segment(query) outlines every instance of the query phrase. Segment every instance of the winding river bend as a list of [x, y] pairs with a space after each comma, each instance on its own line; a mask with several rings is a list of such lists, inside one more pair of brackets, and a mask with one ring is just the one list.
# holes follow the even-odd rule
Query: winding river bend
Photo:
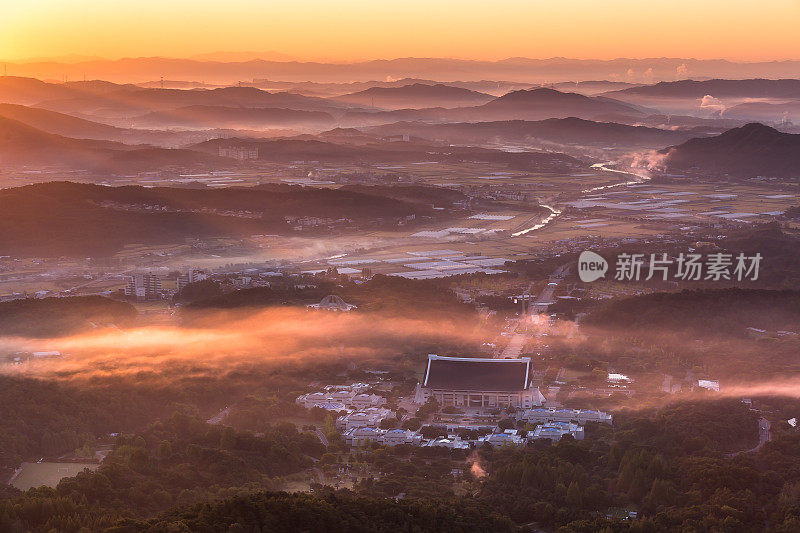
[[511, 237], [517, 237], [542, 228], [557, 218], [563, 211], [552, 206], [544, 204], [539, 204], [543, 207], [550, 210], [551, 214], [544, 219], [539, 223], [529, 228], [513, 233]]
[[[607, 165], [613, 164], [613, 162], [606, 162], [604, 163], [598, 163], [591, 165], [591, 168], [611, 172], [632, 176], [635, 178], [624, 182], [623, 182], [589, 188], [581, 191], [584, 194], [630, 185], [640, 184], [650, 180], [649, 176], [641, 174], [609, 168]], [[513, 233], [511, 237], [518, 237], [540, 229], [551, 223], [560, 216], [563, 210], [555, 206], [541, 204], [541, 206], [549, 210], [550, 214], [539, 223], [531, 227]]]
[[624, 186], [639, 184], [650, 180], [649, 176], [641, 174], [637, 174], [629, 171], [625, 171], [609, 168], [607, 165], [613, 164], [613, 162], [607, 162], [603, 163], [598, 163], [591, 165], [591, 168], [611, 172], [632, 176], [635, 178], [628, 181], [607, 185], [594, 187], [580, 191], [583, 193], [589, 193]]

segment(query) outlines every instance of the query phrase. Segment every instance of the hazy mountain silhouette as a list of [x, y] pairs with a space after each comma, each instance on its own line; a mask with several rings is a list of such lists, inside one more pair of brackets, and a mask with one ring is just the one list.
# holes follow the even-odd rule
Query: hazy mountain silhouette
[[608, 96], [624, 98], [630, 96], [682, 98], [701, 98], [706, 95], [711, 95], [718, 98], [733, 97], [761, 97], [780, 98], [791, 97], [800, 93], [800, 79], [713, 79], [704, 81], [686, 80], [660, 83], [624, 89], [607, 93]]
[[391, 109], [438, 107], [459, 107], [484, 104], [494, 99], [492, 95], [458, 87], [441, 84], [431, 84], [415, 83], [399, 87], [374, 87], [361, 91], [336, 97], [335, 100], [368, 106]]
[[788, 178], [800, 178], [800, 134], [788, 134], [758, 123], [752, 123], [729, 130], [717, 136], [691, 139], [680, 145], [663, 149], [661, 153], [666, 154], [665, 164], [668, 171], [687, 171], [714, 175], [727, 174], [737, 177], [772, 176]]
[[64, 84], [48, 83], [33, 78], [0, 77], [0, 102], [31, 105], [69, 114], [108, 116], [135, 116], [150, 112], [191, 106], [264, 107], [319, 111], [342, 109], [350, 106], [339, 102], [284, 92], [272, 93], [252, 87], [224, 87], [212, 89], [194, 89], [190, 90], [174, 89], [148, 88], [131, 85], [120, 85], [102, 81], [72, 82]]
[[388, 162], [403, 163], [430, 161], [456, 162], [473, 161], [507, 164], [510, 168], [547, 171], [560, 171], [587, 167], [584, 162], [564, 154], [556, 152], [512, 152], [467, 146], [463, 147], [411, 142], [381, 142], [373, 144], [339, 143], [303, 138], [268, 140], [233, 138], [211, 140], [194, 145], [190, 148], [212, 154], [219, 153], [220, 147], [246, 147], [257, 149], [260, 160], [274, 162], [313, 161], [333, 163], [384, 163]]
[[234, 164], [232, 160], [190, 150], [178, 150], [152, 147], [132, 146], [117, 142], [87, 139], [77, 139], [45, 132], [16, 120], [0, 116], [0, 163], [10, 166], [26, 166], [38, 168], [50, 166], [61, 168], [86, 170], [96, 172], [126, 173], [157, 169], [166, 166], [193, 167], [202, 166], [219, 167]]
[[563, 116], [579, 116], [599, 115], [615, 113], [642, 114], [641, 110], [629, 104], [608, 98], [598, 97], [590, 97], [576, 93], [563, 92], [546, 88], [534, 88], [536, 89], [514, 91], [481, 106], [484, 110], [507, 110], [529, 114], [547, 115], [542, 118], [557, 118]]
[[233, 62], [210, 61], [157, 57], [141, 57], [112, 60], [85, 61], [71, 64], [55, 62], [8, 63], [8, 72], [14, 75], [56, 79], [66, 76], [76, 80], [88, 72], [92, 77], [118, 81], [153, 80], [162, 77], [181, 80], [201, 80], [217, 83], [264, 78], [297, 81], [345, 82], [384, 79], [388, 76], [398, 79], [405, 78], [435, 79], [443, 81], [501, 79], [532, 83], [607, 79], [612, 74], [628, 81], [671, 80], [688, 75], [698, 78], [740, 78], [756, 77], [775, 78], [796, 76], [800, 61], [735, 62], [724, 60], [701, 60], [686, 58], [619, 58], [611, 60], [584, 60], [564, 58], [535, 59], [525, 58], [510, 58], [497, 61], [486, 61], [440, 58], [404, 58], [343, 63], [256, 60]]
[[[103, 255], [113, 253], [129, 243], [151, 245], [185, 242], [187, 238], [244, 237], [255, 234], [290, 231], [284, 216], [312, 216], [366, 220], [432, 213], [430, 206], [389, 198], [374, 193], [282, 185], [271, 185], [248, 188], [194, 189], [163, 187], [148, 188], [137, 186], [113, 187], [65, 182], [50, 182], [0, 190], [0, 208], [4, 223], [0, 225], [0, 249], [7, 253], [40, 256], [70, 256]], [[251, 216], [238, 216], [241, 211], [249, 211]]]
[[722, 117], [736, 119], [753, 120], [776, 123], [787, 122], [800, 122], [800, 98], [792, 101], [775, 103], [755, 101], [756, 102], [745, 102], [725, 109]]
[[681, 142], [698, 135], [698, 131], [671, 130], [606, 122], [596, 122], [573, 117], [561, 119], [548, 119], [540, 121], [526, 121], [520, 120], [465, 123], [431, 124], [420, 122], [402, 122], [366, 128], [368, 132], [380, 135], [409, 135], [434, 140], [442, 140], [455, 143], [524, 142], [536, 139], [555, 143], [575, 145], [661, 147], [670, 143]]
[[259, 108], [195, 105], [164, 111], [158, 111], [137, 117], [132, 120], [132, 125], [138, 127], [179, 127], [202, 128], [250, 128], [254, 129], [274, 127], [330, 127], [334, 122], [334, 118], [328, 113], [320, 111], [310, 111], [276, 108]]
[[479, 106], [451, 108], [405, 109], [390, 111], [361, 111], [353, 110], [346, 112], [341, 121], [348, 125], [372, 125], [402, 121], [456, 122], [514, 120], [541, 120], [549, 118], [577, 117], [587, 119], [600, 119], [609, 115], [643, 116], [645, 112], [642, 108], [613, 99], [602, 97], [590, 97], [575, 93], [566, 93], [552, 89], [538, 88], [534, 89], [514, 91]]
[[118, 140], [122, 139], [124, 130], [119, 128], [44, 109], [14, 104], [0, 104], [0, 116], [18, 121], [46, 132], [70, 137], [88, 139]]
[[131, 148], [117, 142], [70, 138], [45, 132], [13, 119], [0, 116], [0, 161], [7, 165], [58, 166], [73, 168], [84, 168], [93, 167], [112, 155], [115, 150], [123, 150]]

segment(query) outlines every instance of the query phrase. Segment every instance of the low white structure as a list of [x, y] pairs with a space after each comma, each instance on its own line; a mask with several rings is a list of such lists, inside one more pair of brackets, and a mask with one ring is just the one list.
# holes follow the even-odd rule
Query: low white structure
[[452, 449], [469, 449], [470, 445], [468, 441], [462, 440], [459, 436], [449, 435], [447, 437], [443, 437], [424, 442], [421, 446], [434, 447], [442, 447]]
[[613, 419], [612, 415], [604, 412], [591, 410], [565, 409], [545, 408], [535, 408], [516, 413], [516, 419], [533, 424], [541, 424], [551, 422], [575, 422], [579, 424], [584, 424], [588, 422], [596, 422], [612, 424]]
[[421, 444], [422, 438], [418, 433], [410, 430], [400, 429], [392, 429], [385, 432], [383, 438], [383, 442], [385, 445], [392, 446], [404, 444], [408, 444], [417, 445]]
[[394, 413], [388, 409], [377, 407], [371, 407], [363, 410], [354, 412], [341, 416], [336, 420], [335, 425], [340, 431], [344, 431], [352, 429], [365, 427], [378, 428], [383, 420], [394, 416]]
[[535, 427], [533, 434], [532, 439], [548, 439], [554, 442], [558, 441], [565, 435], [570, 434], [577, 440], [582, 440], [584, 437], [584, 428], [576, 424], [565, 422], [552, 422]]
[[377, 428], [367, 427], [353, 427], [343, 433], [343, 437], [346, 443], [352, 447], [364, 446], [367, 442], [391, 446], [406, 444], [418, 446], [422, 445], [423, 441], [422, 437], [416, 432], [410, 430], [398, 429], [385, 430]]
[[697, 386], [701, 388], [715, 392], [720, 392], [720, 385], [718, 380], [698, 379]]
[[368, 442], [377, 443], [381, 442], [384, 431], [376, 428], [368, 427], [359, 427], [347, 430], [343, 433], [343, 437], [346, 443], [352, 447], [357, 447], [365, 445]]
[[372, 407], [381, 407], [386, 403], [386, 399], [378, 395], [363, 392], [370, 386], [362, 383], [356, 383], [349, 386], [328, 386], [325, 391], [309, 393], [300, 396], [296, 399], [296, 403], [308, 409], [330, 403], [342, 404], [345, 408], [353, 410], [360, 410]]
[[363, 409], [371, 407], [380, 407], [386, 404], [386, 398], [373, 394], [357, 394], [351, 398], [349, 403], [356, 409]]
[[477, 443], [480, 447], [481, 444], [487, 443], [493, 446], [512, 445], [521, 445], [527, 442], [525, 438], [519, 435], [517, 430], [506, 430], [501, 433], [493, 433], [479, 438]]
[[306, 306], [311, 309], [339, 312], [347, 312], [357, 308], [357, 306], [343, 301], [342, 298], [336, 295], [328, 295], [318, 303]]

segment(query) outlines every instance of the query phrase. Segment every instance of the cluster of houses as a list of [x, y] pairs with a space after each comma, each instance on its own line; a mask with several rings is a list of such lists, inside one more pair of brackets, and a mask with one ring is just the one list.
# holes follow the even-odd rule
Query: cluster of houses
[[386, 399], [380, 395], [370, 394], [366, 392], [371, 386], [367, 383], [355, 383], [347, 386], [326, 386], [323, 391], [304, 394], [296, 398], [296, 403], [308, 409], [315, 407], [331, 411], [362, 411], [366, 409], [382, 407], [386, 403]]
[[516, 420], [526, 422], [531, 424], [564, 423], [575, 422], [579, 424], [584, 424], [588, 422], [595, 422], [608, 424], [612, 424], [613, 420], [612, 415], [601, 411], [557, 408], [545, 408], [541, 407], [517, 412], [515, 415]]
[[426, 447], [442, 447], [450, 449], [468, 449], [488, 444], [493, 446], [514, 445], [523, 445], [538, 439], [545, 439], [556, 442], [566, 435], [570, 435], [576, 440], [582, 440], [584, 436], [584, 427], [574, 422], [553, 421], [538, 425], [531, 431], [512, 429], [502, 430], [496, 427], [483, 429], [486, 433], [473, 433], [474, 437], [467, 436], [469, 433], [453, 431], [454, 428], [448, 428], [447, 435], [439, 435], [433, 438], [425, 438], [422, 431], [414, 431], [407, 429], [382, 429], [378, 427], [351, 427], [343, 432], [344, 439], [351, 447], [359, 447], [371, 443], [389, 446], [408, 445]]
[[[483, 412], [489, 423], [481, 425], [453, 424], [416, 430], [385, 427], [392, 424], [381, 424], [384, 420], [397, 418], [393, 411], [385, 407], [386, 398], [368, 392], [370, 384], [356, 383], [345, 386], [327, 386], [323, 391], [304, 394], [295, 401], [308, 409], [315, 407], [341, 413], [334, 424], [351, 447], [360, 447], [368, 443], [390, 446], [403, 445], [467, 449], [488, 444], [493, 446], [522, 445], [537, 439], [545, 439], [556, 442], [566, 435], [578, 440], [583, 440], [585, 423], [612, 423], [612, 415], [600, 411], [544, 407], [546, 400], [534, 384], [529, 358], [499, 359], [443, 357], [431, 354], [429, 358], [424, 379], [415, 390], [415, 402], [419, 405], [434, 399], [441, 407], [469, 411], [477, 419]], [[486, 414], [502, 408], [511, 408], [517, 426], [530, 425], [525, 429], [502, 429], [495, 425], [496, 418]]]

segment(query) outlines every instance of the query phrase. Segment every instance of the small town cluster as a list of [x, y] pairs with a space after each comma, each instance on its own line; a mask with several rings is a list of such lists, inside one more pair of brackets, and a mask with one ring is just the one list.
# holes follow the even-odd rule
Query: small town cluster
[[298, 396], [296, 403], [308, 409], [322, 409], [338, 414], [335, 424], [349, 446], [356, 448], [370, 443], [391, 446], [406, 445], [455, 449], [468, 449], [488, 444], [495, 446], [521, 445], [541, 438], [556, 442], [568, 435], [577, 440], [583, 440], [586, 423], [612, 424], [612, 415], [601, 411], [563, 408], [558, 402], [548, 401], [533, 382], [530, 358], [503, 359], [446, 357], [429, 354], [423, 381], [417, 384], [412, 396], [403, 399], [398, 403], [417, 410], [418, 415], [427, 409], [431, 422], [410, 422], [412, 417], [400, 421], [403, 415], [386, 407], [387, 399], [379, 394], [366, 392], [372, 388], [368, 383], [354, 383], [350, 385], [327, 385], [323, 390]]

